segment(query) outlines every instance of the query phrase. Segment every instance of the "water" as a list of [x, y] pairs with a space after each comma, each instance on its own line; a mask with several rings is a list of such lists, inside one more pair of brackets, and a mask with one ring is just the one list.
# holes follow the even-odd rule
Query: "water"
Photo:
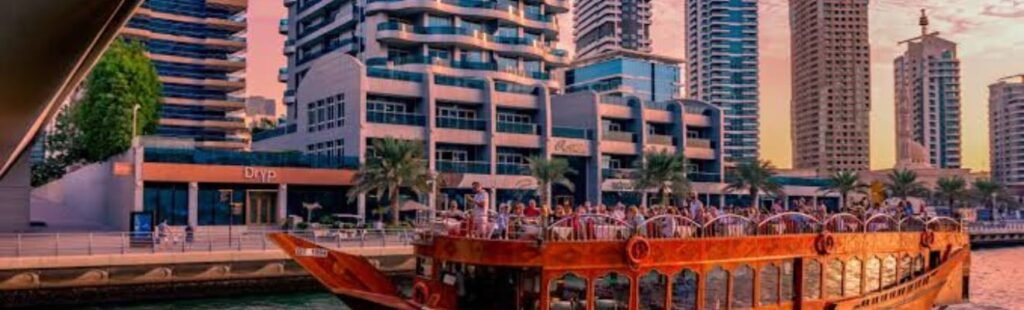
[[[1024, 309], [1024, 285], [1018, 283], [1024, 278], [1024, 269], [1019, 265], [1024, 256], [1024, 247], [977, 250], [972, 253], [971, 263], [972, 277], [971, 281], [972, 289], [971, 304], [954, 306], [949, 309], [965, 310]], [[154, 310], [172, 309], [219, 310], [260, 310], [283, 309], [349, 309], [330, 294], [317, 292], [296, 294], [251, 296], [241, 297], [176, 301], [122, 306], [113, 306], [96, 307], [87, 309]]]

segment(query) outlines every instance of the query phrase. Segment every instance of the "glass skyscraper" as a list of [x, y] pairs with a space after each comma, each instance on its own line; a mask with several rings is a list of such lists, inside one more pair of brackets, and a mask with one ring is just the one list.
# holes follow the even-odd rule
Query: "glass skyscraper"
[[246, 40], [241, 35], [247, 28], [245, 13], [247, 6], [247, 0], [146, 0], [122, 31], [122, 37], [143, 42], [163, 84], [163, 97], [156, 137], [194, 141], [196, 147], [226, 149], [242, 149], [248, 147], [248, 132], [244, 118], [231, 115], [244, 113], [244, 99], [231, 95], [238, 92], [244, 92], [245, 82], [243, 75], [246, 65], [245, 59], [239, 55], [246, 50]]
[[625, 52], [612, 52], [603, 57], [576, 66], [566, 72], [565, 81], [568, 93], [589, 90], [612, 96], [628, 94], [650, 102], [659, 102], [679, 98], [680, 70], [678, 64], [682, 61], [657, 56], [636, 54]]
[[690, 98], [709, 102], [723, 108], [725, 120], [724, 150], [726, 161], [758, 160], [759, 131], [758, 28], [757, 0], [686, 0], [686, 44], [688, 65], [687, 79]]

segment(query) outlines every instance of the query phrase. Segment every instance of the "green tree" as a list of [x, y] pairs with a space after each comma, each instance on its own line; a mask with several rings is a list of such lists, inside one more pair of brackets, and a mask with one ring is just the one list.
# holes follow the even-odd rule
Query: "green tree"
[[782, 186], [772, 179], [775, 168], [769, 161], [750, 160], [741, 163], [735, 167], [727, 181], [728, 185], [725, 189], [728, 192], [741, 191], [746, 190], [751, 198], [752, 202], [752, 207], [760, 207], [760, 193], [763, 192], [777, 196], [783, 196]]
[[645, 191], [653, 189], [660, 193], [661, 197], [661, 204], [666, 206], [670, 205], [670, 193], [677, 198], [683, 197], [690, 192], [690, 183], [686, 175], [686, 161], [683, 155], [679, 154], [670, 154], [664, 151], [659, 152], [649, 152], [644, 154], [644, 161], [637, 164], [637, 170], [634, 176], [634, 187], [638, 190]]
[[956, 202], [964, 198], [968, 194], [967, 189], [967, 184], [966, 180], [959, 176], [953, 176], [949, 177], [944, 177], [937, 180], [935, 191], [936, 196], [939, 198], [947, 201], [950, 208], [956, 208]]
[[83, 146], [83, 159], [87, 162], [101, 161], [125, 151], [131, 146], [134, 107], [138, 105], [137, 133], [141, 135], [154, 132], [157, 126], [162, 86], [154, 66], [146, 55], [143, 45], [137, 41], [127, 42], [120, 39], [114, 41], [94, 68], [85, 83], [85, 93], [74, 114], [74, 122], [81, 134], [77, 142]]
[[898, 198], [905, 202], [908, 197], [923, 197], [927, 195], [928, 191], [926, 187], [917, 179], [917, 175], [914, 171], [902, 169], [892, 171], [887, 175], [887, 179], [884, 185], [888, 196]]
[[528, 165], [529, 175], [535, 179], [541, 203], [545, 206], [550, 206], [551, 186], [557, 184], [565, 187], [571, 191], [574, 191], [575, 185], [569, 180], [567, 176], [578, 172], [571, 168], [567, 160], [560, 158], [546, 159], [538, 156], [528, 157]]
[[1004, 193], [1004, 187], [996, 181], [985, 179], [978, 179], [973, 182], [973, 196], [979, 201], [990, 208], [995, 216], [996, 200]]
[[848, 208], [848, 197], [850, 193], [863, 193], [867, 190], [868, 186], [860, 181], [857, 173], [848, 171], [838, 171], [829, 177], [827, 185], [822, 190], [827, 193], [836, 193], [840, 195], [842, 208]]
[[42, 162], [32, 165], [32, 186], [40, 186], [64, 176], [68, 167], [81, 162], [83, 150], [79, 142], [79, 132], [73, 123], [73, 114], [75, 109], [71, 106], [65, 106], [57, 113], [53, 130], [45, 134], [44, 147], [46, 155]]
[[391, 225], [398, 225], [400, 218], [400, 192], [401, 188], [407, 188], [418, 194], [429, 192], [430, 188], [427, 167], [424, 160], [424, 148], [420, 141], [405, 141], [392, 138], [385, 138], [373, 141], [368, 154], [372, 154], [360, 168], [355, 177], [355, 185], [348, 193], [349, 200], [355, 200], [358, 196], [372, 192], [380, 199], [386, 194], [391, 205]]

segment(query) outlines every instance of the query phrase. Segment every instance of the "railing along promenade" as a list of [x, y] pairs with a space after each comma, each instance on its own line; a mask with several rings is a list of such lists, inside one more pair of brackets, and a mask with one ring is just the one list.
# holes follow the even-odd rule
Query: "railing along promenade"
[[961, 223], [949, 217], [909, 217], [899, 218], [884, 214], [877, 214], [866, 218], [847, 213], [834, 214], [822, 219], [804, 213], [788, 212], [762, 217], [750, 217], [728, 214], [706, 220], [698, 221], [682, 215], [664, 214], [642, 220], [618, 217], [602, 214], [589, 214], [565, 217], [547, 224], [538, 217], [490, 216], [488, 225], [482, 227], [471, 218], [461, 219], [445, 216], [436, 219], [428, 235], [441, 235], [465, 238], [511, 240], [542, 240], [556, 242], [626, 240], [635, 235], [650, 239], [672, 239], [742, 237], [829, 233], [834, 234], [896, 232], [964, 232]]
[[413, 238], [413, 231], [409, 229], [318, 229], [296, 230], [249, 230], [229, 232], [216, 231], [202, 231], [189, 234], [179, 230], [163, 234], [151, 232], [37, 233], [0, 234], [0, 258], [21, 257], [46, 257], [88, 255], [112, 255], [158, 253], [234, 252], [249, 251], [281, 251], [265, 237], [270, 233], [286, 233], [299, 236], [330, 248], [378, 248], [402, 246], [409, 246]]

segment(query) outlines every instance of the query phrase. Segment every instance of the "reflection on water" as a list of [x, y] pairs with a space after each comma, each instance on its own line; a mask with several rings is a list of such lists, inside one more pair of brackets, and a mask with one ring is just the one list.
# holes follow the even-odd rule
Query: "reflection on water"
[[[948, 309], [967, 310], [1012, 309], [1024, 309], [1024, 285], [1019, 284], [1024, 277], [1024, 268], [1019, 268], [1019, 263], [1024, 257], [1024, 247], [998, 249], [980, 250], [972, 252], [971, 265], [972, 277], [971, 281], [972, 295], [972, 304], [952, 306]], [[296, 309], [348, 309], [332, 296], [326, 293], [295, 294], [259, 296], [162, 302], [115, 307], [109, 306], [86, 308], [85, 309], [158, 310], [167, 309], [231, 310]], [[711, 294], [707, 296], [708, 309], [724, 308], [723, 302], [725, 293], [725, 278], [729, 275], [723, 270], [718, 269], [706, 279]], [[692, 273], [678, 273], [671, 278], [677, 290], [673, 290], [673, 300], [678, 303], [692, 305], [692, 290], [698, 278]], [[886, 258], [882, 260], [882, 285], [886, 286], [895, 280], [895, 271], [896, 259]], [[826, 288], [835, 285], [837, 294], [841, 294], [840, 281], [827, 278]], [[865, 266], [870, 272], [879, 266], [869, 260]], [[908, 258], [905, 265], [912, 266], [912, 261]], [[570, 288], [579, 284], [574, 283], [563, 287]], [[833, 265], [826, 265], [830, 270]], [[782, 269], [783, 274], [788, 272]]]

